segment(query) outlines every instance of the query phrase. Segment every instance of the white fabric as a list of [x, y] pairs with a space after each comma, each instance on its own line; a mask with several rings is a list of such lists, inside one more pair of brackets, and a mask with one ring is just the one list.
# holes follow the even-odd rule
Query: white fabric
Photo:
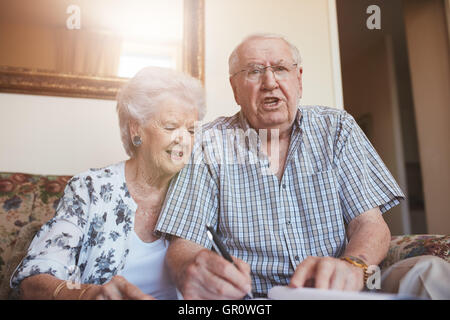
[[161, 239], [149, 243], [143, 242], [133, 230], [130, 239], [130, 250], [124, 268], [121, 273], [127, 280], [141, 289], [144, 293], [149, 294], [157, 299], [172, 300], [177, 300], [176, 288], [171, 279], [165, 261], [165, 257], [169, 241]]
[[425, 255], [405, 259], [396, 263], [383, 272], [381, 281], [382, 281], [381, 287], [383, 292], [397, 293], [401, 295], [414, 296], [426, 299], [450, 299], [450, 263], [438, 257], [429, 255]]

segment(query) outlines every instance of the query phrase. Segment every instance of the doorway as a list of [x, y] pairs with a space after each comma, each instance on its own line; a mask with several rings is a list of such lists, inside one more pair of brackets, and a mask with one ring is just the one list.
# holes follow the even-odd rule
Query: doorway
[[[401, 0], [380, 1], [372, 0], [336, 0], [342, 75], [344, 107], [356, 120], [406, 195], [407, 199], [383, 215], [393, 235], [404, 234], [420, 234], [427, 233], [421, 163], [419, 155], [416, 121], [412, 91], [402, 4]], [[367, 12], [367, 8], [372, 5], [377, 5], [380, 11], [380, 29], [369, 29], [366, 23], [370, 16]]]

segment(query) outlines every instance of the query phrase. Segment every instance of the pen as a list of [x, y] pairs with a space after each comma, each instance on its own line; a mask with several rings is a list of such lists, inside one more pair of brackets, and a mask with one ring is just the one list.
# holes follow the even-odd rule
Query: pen
[[[225, 259], [230, 262], [237, 268], [238, 268], [236, 264], [234, 262], [231, 256], [226, 249], [224, 245], [212, 227], [208, 225], [206, 225], [207, 233], [208, 238], [210, 239], [216, 252], [220, 255]], [[250, 292], [243, 297], [244, 300], [252, 299], [253, 298]]]

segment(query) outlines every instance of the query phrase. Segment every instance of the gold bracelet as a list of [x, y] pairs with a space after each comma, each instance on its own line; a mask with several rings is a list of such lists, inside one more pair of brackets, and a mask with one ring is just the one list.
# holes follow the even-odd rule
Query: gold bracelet
[[57, 296], [60, 292], [64, 286], [65, 284], [66, 286], [66, 281], [64, 280], [62, 280], [58, 286], [56, 288], [53, 293], [53, 300], [55, 300]]
[[368, 267], [366, 263], [362, 260], [358, 258], [351, 256], [346, 256], [339, 258], [355, 266], [363, 269], [363, 277], [364, 285], [366, 285], [369, 275], [368, 271]]
[[81, 300], [81, 298], [86, 291], [94, 285], [90, 284], [83, 289], [78, 297], [78, 300]]

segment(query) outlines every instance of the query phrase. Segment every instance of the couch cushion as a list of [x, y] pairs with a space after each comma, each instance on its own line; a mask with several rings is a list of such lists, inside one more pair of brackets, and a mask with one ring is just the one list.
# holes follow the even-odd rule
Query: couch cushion
[[27, 226], [29, 223], [34, 222], [32, 228], [38, 225], [40, 226], [54, 216], [55, 210], [59, 200], [62, 197], [65, 186], [71, 177], [69, 176], [43, 175], [36, 175], [17, 173], [0, 173], [0, 283], [4, 283], [6, 270], [9, 259], [15, 255], [14, 250], [19, 233], [23, 227]]
[[0, 282], [0, 300], [7, 299], [14, 299], [18, 298], [18, 292], [15, 292], [10, 288], [9, 281], [12, 275], [16, 268], [25, 256], [27, 252], [29, 246], [35, 235], [41, 227], [43, 225], [38, 221], [33, 221], [22, 228], [20, 231], [7, 263], [6, 263], [4, 271], [4, 276], [3, 281]]
[[18, 234], [21, 228], [30, 222], [30, 216], [35, 195], [34, 191], [38, 180], [38, 176], [16, 173], [0, 173], [0, 282], [2, 281], [4, 269], [16, 240]]
[[53, 217], [58, 203], [63, 194], [64, 189], [71, 176], [63, 176], [47, 175], [45, 176], [40, 176], [37, 184], [36, 191], [31, 214], [30, 221], [41, 221], [41, 224], [43, 224]]
[[390, 247], [387, 256], [380, 265], [381, 269], [385, 270], [390, 266], [401, 260], [422, 255], [431, 255], [439, 257], [450, 263], [450, 235], [404, 235], [402, 236], [393, 236], [391, 240]]
[[399, 294], [405, 297], [416, 297], [422, 299], [444, 299], [448, 300], [450, 296], [450, 287], [445, 279], [450, 279], [450, 264], [442, 258], [432, 255], [421, 255], [404, 259], [394, 264], [384, 271], [381, 280], [381, 289], [383, 293]]

